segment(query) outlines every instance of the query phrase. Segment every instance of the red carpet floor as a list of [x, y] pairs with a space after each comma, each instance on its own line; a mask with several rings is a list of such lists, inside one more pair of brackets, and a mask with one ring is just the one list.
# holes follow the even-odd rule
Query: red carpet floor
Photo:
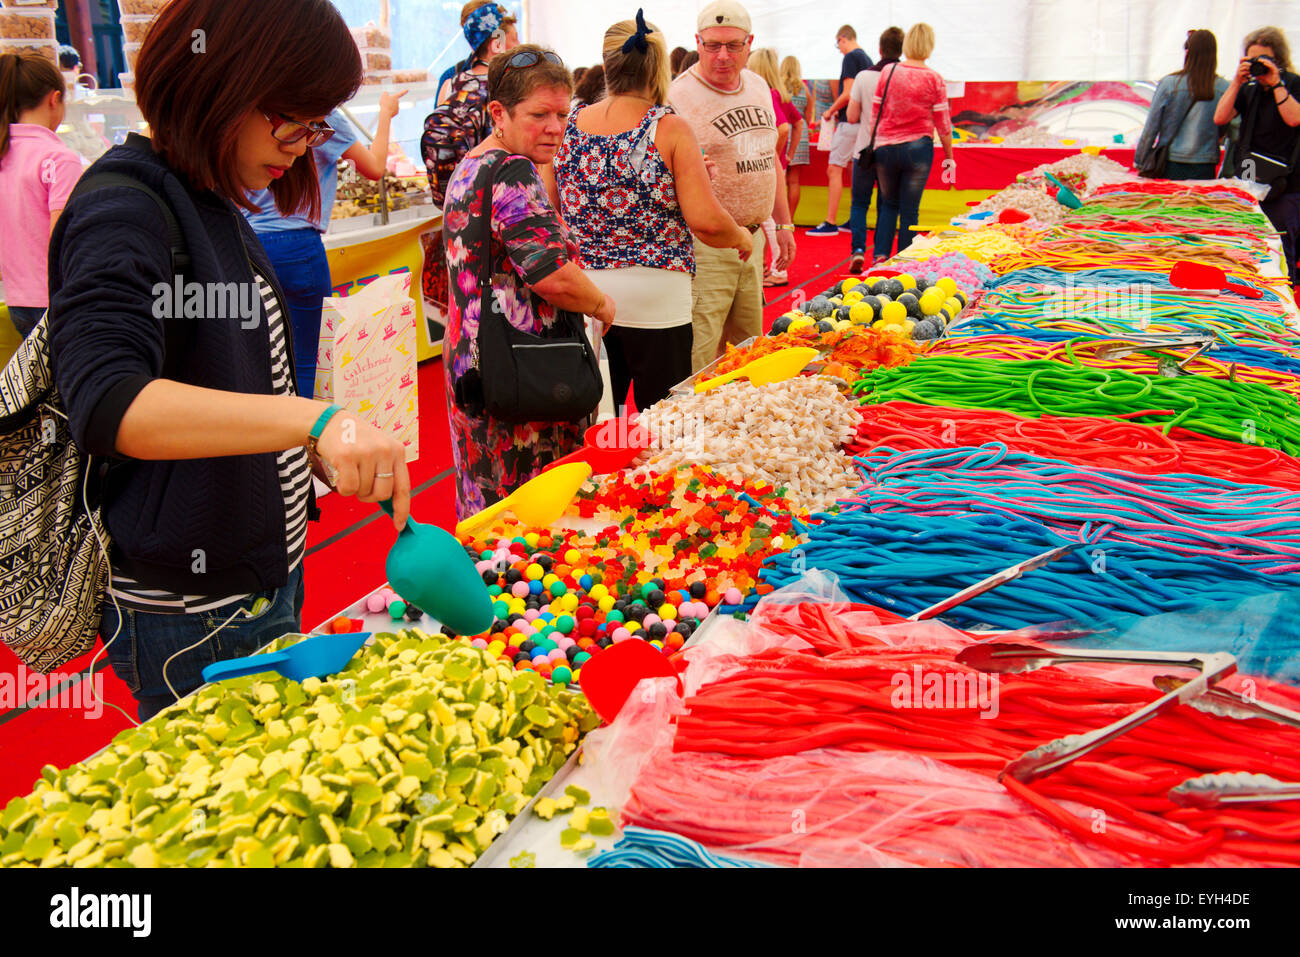
[[[107, 744], [129, 722], [115, 710], [97, 707], [89, 696], [82, 697], [76, 681], [51, 707], [30, 693], [17, 659], [0, 644], [0, 684], [0, 713], [0, 806], [14, 795], [28, 793], [45, 763], [63, 767], [87, 757]], [[310, 628], [341, 611], [385, 580], [384, 559], [395, 537], [391, 523], [373, 506], [331, 494], [321, 500], [322, 520], [311, 527], [307, 544], [304, 625]], [[421, 412], [420, 457], [410, 465], [412, 486], [416, 493], [412, 511], [419, 520], [448, 527], [455, 521], [454, 493], [441, 361], [426, 362], [419, 370]], [[781, 313], [823, 291], [847, 266], [850, 248], [847, 234], [827, 238], [809, 237], [799, 230], [797, 261], [788, 272], [789, 286], [766, 289], [765, 328]], [[133, 698], [100, 657], [94, 679], [105, 700], [135, 716]], [[92, 656], [87, 655], [59, 669], [69, 682], [86, 671]]]

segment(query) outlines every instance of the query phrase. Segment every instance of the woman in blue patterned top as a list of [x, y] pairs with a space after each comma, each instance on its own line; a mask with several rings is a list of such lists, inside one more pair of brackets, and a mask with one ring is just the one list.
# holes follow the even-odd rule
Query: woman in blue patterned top
[[665, 105], [670, 78], [669, 56], [662, 32], [646, 24], [639, 10], [636, 21], [621, 21], [606, 31], [603, 55], [608, 96], [597, 104], [572, 111], [548, 184], [554, 202], [579, 243], [579, 264], [593, 282], [619, 304], [614, 324], [605, 338], [615, 404], [623, 405], [631, 385], [636, 406], [643, 409], [665, 397], [672, 386], [690, 376], [693, 337], [691, 281], [695, 270], [692, 233], [711, 246], [738, 249], [744, 259], [752, 249], [751, 236], [716, 201], [700, 146], [689, 126]]

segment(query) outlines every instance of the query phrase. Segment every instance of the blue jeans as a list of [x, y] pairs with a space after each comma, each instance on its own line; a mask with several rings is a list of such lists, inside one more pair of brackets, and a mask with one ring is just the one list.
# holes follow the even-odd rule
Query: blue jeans
[[891, 255], [896, 229], [898, 234], [898, 249], [901, 253], [912, 242], [912, 231], [918, 220], [920, 203], [933, 161], [933, 148], [931, 138], [925, 137], [905, 143], [878, 147], [876, 151], [876, 178], [878, 186], [879, 206], [874, 244], [874, 258], [886, 258]]
[[[142, 723], [177, 700], [168, 687], [168, 680], [178, 696], [185, 696], [203, 684], [202, 669], [212, 663], [248, 655], [284, 634], [299, 632], [304, 595], [303, 571], [300, 565], [283, 588], [265, 591], [210, 611], [194, 614], [160, 614], [123, 609], [120, 620], [112, 599], [106, 596], [101, 616], [100, 636], [109, 645], [105, 655], [116, 673], [137, 700], [139, 718]], [[252, 618], [237, 617], [208, 640], [174, 658], [163, 675], [163, 667], [171, 656], [200, 641], [240, 609], [252, 611], [262, 598], [266, 601]]]
[[277, 278], [287, 298], [293, 335], [295, 378], [299, 394], [311, 398], [314, 394], [314, 381], [322, 312], [322, 299], [332, 294], [327, 256], [319, 232], [311, 228], [265, 232], [257, 234], [274, 268]]
[[872, 193], [876, 183], [876, 170], [874, 165], [865, 167], [855, 160], [853, 168], [852, 189], [852, 201], [849, 219], [849, 226], [851, 233], [851, 253], [865, 253], [866, 247], [867, 217], [871, 203]]
[[11, 321], [20, 334], [25, 338], [34, 328], [46, 311], [46, 307], [27, 307], [10, 305], [7, 310]]

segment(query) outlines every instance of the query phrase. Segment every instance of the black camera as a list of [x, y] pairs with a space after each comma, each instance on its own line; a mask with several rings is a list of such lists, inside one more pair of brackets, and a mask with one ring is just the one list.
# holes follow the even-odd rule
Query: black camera
[[1264, 61], [1269, 59], [1271, 63], [1271, 58], [1261, 56], [1249, 58], [1249, 72], [1251, 76], [1258, 77], [1266, 75], [1269, 71], [1269, 66]]

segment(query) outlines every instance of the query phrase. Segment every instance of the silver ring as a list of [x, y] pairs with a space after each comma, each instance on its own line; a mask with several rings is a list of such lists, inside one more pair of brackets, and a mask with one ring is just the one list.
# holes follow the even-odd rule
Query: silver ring
[[394, 473], [375, 473], [375, 478], [394, 478]]

